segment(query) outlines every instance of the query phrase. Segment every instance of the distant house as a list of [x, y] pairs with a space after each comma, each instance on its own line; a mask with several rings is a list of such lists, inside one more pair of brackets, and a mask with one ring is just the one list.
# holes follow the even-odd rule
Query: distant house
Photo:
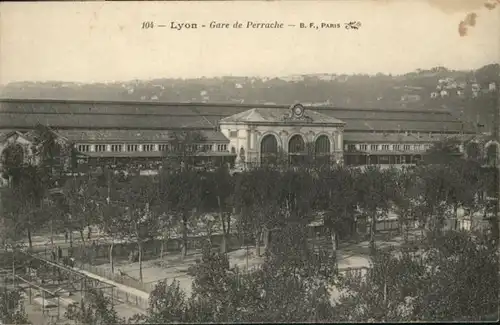
[[406, 102], [416, 102], [421, 100], [421, 96], [420, 95], [412, 94], [406, 94], [401, 97], [401, 101]]
[[458, 86], [456, 82], [452, 82], [448, 84], [447, 84], [445, 88], [448, 89], [456, 89]]

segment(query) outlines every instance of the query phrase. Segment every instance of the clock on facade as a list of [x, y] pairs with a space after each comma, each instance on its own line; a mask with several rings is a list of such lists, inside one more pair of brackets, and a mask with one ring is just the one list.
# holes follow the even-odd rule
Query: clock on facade
[[295, 117], [302, 117], [304, 113], [304, 107], [302, 105], [298, 104], [297, 104], [293, 106], [292, 110]]

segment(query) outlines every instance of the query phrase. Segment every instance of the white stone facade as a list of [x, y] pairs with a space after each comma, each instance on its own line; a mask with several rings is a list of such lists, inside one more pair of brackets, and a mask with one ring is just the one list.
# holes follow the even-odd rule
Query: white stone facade
[[[330, 142], [330, 153], [339, 164], [343, 159], [343, 132], [345, 123], [335, 119], [328, 120], [329, 117], [322, 116], [324, 120], [318, 121], [313, 119], [322, 114], [316, 113], [311, 115], [314, 118], [307, 120], [303, 121], [299, 118], [295, 120], [269, 119], [265, 120], [253, 113], [248, 114], [243, 118], [239, 120], [237, 115], [220, 121], [220, 130], [229, 140], [229, 150], [236, 153], [238, 156], [237, 160], [243, 159], [247, 162], [252, 163], [258, 163], [260, 160], [261, 140], [268, 135], [272, 135], [276, 138], [279, 150], [284, 153], [289, 153], [288, 145], [291, 138], [296, 135], [300, 135], [306, 144], [310, 144], [314, 145], [315, 141], [322, 135], [327, 136]], [[311, 111], [305, 111], [303, 114], [307, 115]]]

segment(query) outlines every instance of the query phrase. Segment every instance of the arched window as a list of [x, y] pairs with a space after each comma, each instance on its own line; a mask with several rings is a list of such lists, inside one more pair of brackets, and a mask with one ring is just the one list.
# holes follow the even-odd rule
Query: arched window
[[288, 144], [289, 149], [288, 152], [291, 153], [304, 153], [305, 151], [305, 143], [301, 135], [294, 135], [289, 141], [289, 146]]
[[330, 164], [330, 150], [331, 144], [329, 138], [325, 135], [320, 135], [316, 140], [314, 144], [315, 152], [314, 150], [315, 156], [315, 160], [317, 165], [321, 166]]
[[296, 166], [302, 164], [305, 160], [305, 156], [306, 152], [305, 143], [301, 135], [295, 135], [290, 138], [288, 145], [289, 161], [289, 162], [292, 166]]
[[329, 154], [330, 152], [330, 142], [329, 138], [325, 135], [322, 135], [318, 137], [315, 142], [315, 153], [316, 155], [320, 155]]
[[266, 164], [275, 162], [277, 158], [278, 149], [278, 145], [277, 140], [275, 136], [271, 134], [266, 135], [262, 138], [260, 147], [261, 159], [261, 163]]

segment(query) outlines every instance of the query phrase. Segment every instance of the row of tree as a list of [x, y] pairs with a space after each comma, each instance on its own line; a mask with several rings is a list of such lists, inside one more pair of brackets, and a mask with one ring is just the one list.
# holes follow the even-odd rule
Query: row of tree
[[[465, 321], [494, 320], [498, 318], [498, 256], [496, 247], [491, 245], [487, 236], [460, 231], [449, 231], [427, 237], [423, 249], [416, 253], [403, 249], [383, 251], [378, 250], [372, 257], [371, 267], [364, 275], [357, 273], [339, 273], [331, 260], [308, 249], [306, 231], [297, 225], [290, 225], [285, 228], [271, 245], [262, 268], [252, 273], [246, 273], [230, 266], [226, 255], [212, 252], [208, 247], [204, 250], [202, 260], [196, 264], [191, 296], [187, 296], [176, 281], [158, 283], [150, 296], [149, 307], [145, 315], [137, 315], [129, 319], [128, 323], [221, 323], [244, 322], [384, 322], [441, 321]], [[97, 292], [92, 292], [83, 308], [73, 308], [65, 315], [70, 319], [91, 324], [127, 323], [117, 315], [110, 301]], [[335, 285], [340, 292], [339, 297], [332, 297], [332, 289]]]
[[[336, 249], [337, 236], [356, 233], [356, 221], [363, 217], [370, 221], [370, 248], [375, 249], [376, 222], [392, 211], [398, 215], [402, 234], [415, 221], [419, 221], [431, 230], [442, 229], [447, 218], [455, 218], [459, 209], [464, 209], [467, 215], [488, 214], [488, 198], [484, 193], [495, 188], [495, 170], [482, 168], [472, 162], [457, 160], [451, 165], [430, 165], [403, 170], [369, 167], [363, 170], [342, 168], [324, 169], [313, 172], [305, 170], [282, 170], [259, 168], [232, 176], [223, 168], [213, 171], [199, 171], [188, 169], [164, 172], [155, 177], [118, 177], [108, 170], [99, 176], [69, 177], [62, 186], [62, 193], [45, 197], [41, 196], [43, 182], [36, 183], [37, 175], [33, 167], [26, 168], [14, 187], [3, 193], [4, 221], [12, 229], [25, 229], [31, 245], [31, 230], [48, 224], [52, 230], [80, 231], [82, 244], [86, 243], [84, 229], [90, 225], [98, 225], [114, 242], [119, 239], [137, 243], [140, 264], [142, 260], [143, 243], [160, 236], [167, 242], [169, 235], [180, 229], [183, 257], [187, 252], [189, 227], [195, 223], [217, 223], [222, 231], [221, 251], [225, 253], [227, 240], [231, 232], [231, 216], [237, 216], [236, 229], [248, 238], [254, 238], [258, 256], [262, 240], [267, 248], [270, 231], [291, 224], [299, 224], [305, 227], [321, 214], [326, 228], [330, 230], [333, 250]], [[20, 232], [8, 232], [18, 241]], [[110, 253], [112, 263], [113, 244]]]
[[[124, 239], [137, 243], [140, 262], [144, 243], [160, 234], [166, 241], [170, 229], [181, 227], [183, 255], [188, 247], [188, 226], [198, 220], [205, 220], [208, 214], [215, 215], [225, 238], [232, 232], [231, 216], [237, 216], [236, 230], [255, 239], [258, 254], [262, 236], [266, 247], [266, 261], [261, 271], [245, 274], [229, 267], [224, 239], [219, 255], [206, 248], [203, 259], [196, 269], [192, 296], [187, 298], [177, 285], [160, 284], [152, 295], [151, 309], [145, 319], [150, 322], [233, 321], [325, 321], [334, 319], [347, 320], [423, 320], [480, 315], [491, 311], [494, 285], [485, 286], [481, 279], [496, 283], [494, 242], [498, 242], [498, 222], [492, 217], [493, 236], [447, 233], [442, 233], [444, 221], [463, 209], [467, 215], [481, 214], [495, 217], [496, 207], [489, 210], [487, 193], [494, 196], [498, 184], [497, 169], [483, 167], [475, 162], [458, 158], [445, 160], [440, 164], [426, 164], [404, 169], [382, 169], [372, 166], [360, 168], [269, 168], [265, 166], [233, 175], [225, 168], [201, 171], [188, 166], [178, 169], [164, 169], [155, 177], [128, 176], [104, 169], [98, 174], [64, 177], [54, 140], [41, 130], [36, 141], [40, 161], [36, 164], [3, 165], [11, 186], [2, 192], [2, 221], [8, 230], [3, 233], [4, 243], [13, 245], [27, 235], [31, 246], [31, 231], [47, 224], [56, 232], [61, 229], [78, 230], [84, 243], [83, 229], [89, 225], [99, 225], [113, 240]], [[373, 266], [366, 277], [338, 277], [335, 267], [335, 259], [330, 256], [312, 253], [308, 246], [306, 225], [315, 219], [319, 212], [323, 212], [324, 223], [332, 236], [332, 247], [336, 250], [336, 235], [355, 230], [356, 220], [365, 215], [369, 221]], [[377, 251], [375, 244], [375, 223], [393, 210], [398, 214], [402, 233], [414, 219], [420, 221], [429, 229], [428, 244], [423, 253], [412, 254], [403, 251], [388, 255]], [[100, 317], [108, 321], [112, 318], [98, 307], [109, 303], [95, 292], [98, 303], [82, 308], [71, 317], [84, 320]], [[334, 282], [346, 291], [339, 306], [332, 305], [328, 290]], [[481, 304], [467, 307], [466, 293], [472, 287], [478, 292], [473, 294]], [[452, 279], [459, 286], [447, 300], [442, 298], [450, 288]], [[270, 242], [268, 233], [274, 229], [280, 229]], [[486, 269], [487, 274], [480, 273], [476, 266]], [[55, 182], [59, 183], [57, 193], [53, 191]], [[433, 279], [441, 279], [438, 284], [432, 283]]]
[[[437, 146], [430, 158], [440, 154], [446, 157], [437, 164], [426, 164], [404, 169], [383, 169], [373, 166], [362, 168], [335, 167], [322, 168], [279, 166], [275, 168], [264, 166], [233, 175], [225, 168], [200, 170], [184, 163], [182, 168], [163, 168], [157, 176], [129, 176], [104, 168], [100, 172], [81, 175], [64, 176], [65, 164], [61, 158], [68, 154], [51, 131], [40, 126], [34, 133], [33, 150], [38, 158], [38, 163], [22, 163], [7, 147], [2, 154], [3, 175], [9, 179], [10, 187], [2, 192], [3, 224], [10, 230], [26, 229], [26, 233], [19, 231], [7, 231], [2, 239], [13, 244], [26, 235], [31, 248], [33, 229], [47, 226], [55, 233], [62, 231], [79, 231], [82, 243], [86, 244], [84, 228], [97, 224], [112, 240], [123, 239], [137, 243], [139, 262], [142, 262], [143, 243], [160, 236], [166, 242], [171, 234], [180, 229], [183, 256], [187, 254], [189, 228], [194, 224], [203, 224], [207, 230], [216, 223], [222, 231], [221, 251], [226, 253], [228, 237], [233, 229], [255, 240], [257, 255], [261, 254], [260, 243], [268, 244], [270, 231], [281, 228], [288, 224], [299, 224], [304, 227], [321, 215], [326, 228], [330, 230], [334, 251], [339, 234], [356, 233], [356, 221], [364, 217], [369, 221], [371, 249], [375, 249], [375, 236], [376, 222], [392, 211], [397, 214], [402, 234], [415, 221], [419, 221], [431, 230], [442, 229], [447, 217], [455, 218], [459, 209], [463, 209], [470, 216], [480, 212], [485, 216], [492, 212], [486, 192], [495, 194], [498, 181], [496, 168], [485, 168], [476, 162], [455, 157]], [[110, 248], [110, 260], [113, 265], [113, 243]], [[494, 232], [498, 235], [497, 224], [493, 218]]]
[[[203, 259], [196, 264], [191, 296], [187, 295], [176, 281], [158, 283], [150, 296], [148, 311], [144, 314], [138, 314], [127, 320], [120, 317], [114, 308], [113, 302], [99, 291], [91, 289], [86, 293], [84, 303], [70, 307], [65, 314], [66, 318], [80, 323], [100, 325], [109, 324], [189, 323], [274, 322], [400, 322], [427, 321], [490, 321], [498, 318], [498, 251], [485, 234], [449, 231], [427, 237], [421, 250], [414, 252], [402, 248], [382, 251], [378, 249], [372, 257], [371, 266], [364, 275], [357, 273], [339, 273], [331, 259], [308, 248], [306, 231], [298, 225], [287, 225], [270, 245], [262, 269], [249, 273], [230, 267], [227, 255], [211, 251], [208, 244], [203, 251]], [[0, 321], [11, 324], [28, 324], [20, 292], [5, 289], [0, 294]], [[339, 296], [332, 297], [333, 286], [340, 290]]]

